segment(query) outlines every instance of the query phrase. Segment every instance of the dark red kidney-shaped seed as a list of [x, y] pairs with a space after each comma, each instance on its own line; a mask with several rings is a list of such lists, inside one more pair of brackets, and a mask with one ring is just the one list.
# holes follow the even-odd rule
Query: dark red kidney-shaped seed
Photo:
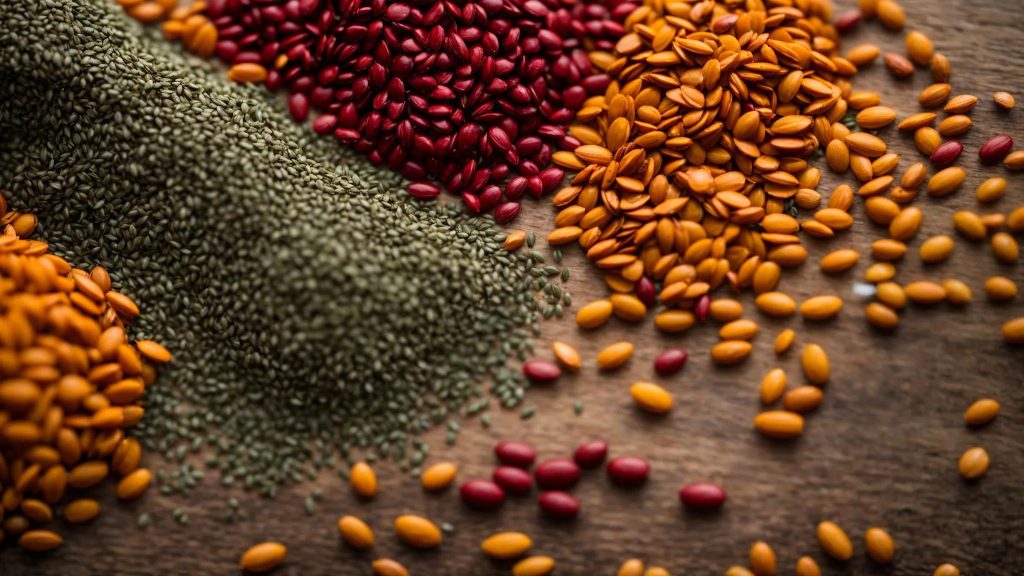
[[627, 456], [614, 458], [608, 462], [606, 469], [609, 476], [613, 482], [622, 486], [634, 486], [645, 482], [649, 474], [650, 466], [644, 459]]
[[574, 460], [579, 467], [584, 468], [594, 468], [599, 466], [605, 459], [608, 452], [608, 444], [602, 440], [590, 440], [580, 445], [574, 453]]
[[696, 482], [687, 485], [682, 488], [679, 493], [679, 497], [683, 505], [689, 509], [700, 511], [709, 511], [718, 509], [726, 502], [726, 493], [719, 485], [712, 482]]
[[532, 359], [525, 362], [522, 367], [523, 374], [534, 383], [550, 383], [555, 381], [560, 377], [561, 372], [558, 366], [553, 362], [543, 359]]
[[982, 163], [987, 164], [994, 164], [1000, 162], [1009, 154], [1013, 147], [1014, 143], [1013, 138], [1008, 135], [998, 135], [991, 138], [982, 145], [979, 149], [979, 157]]
[[858, 27], [861, 21], [861, 14], [859, 10], [855, 9], [851, 9], [844, 12], [837, 17], [833, 24], [838, 32], [842, 34], [851, 32]]
[[573, 460], [566, 458], [557, 458], [540, 462], [534, 471], [534, 476], [539, 487], [546, 489], [567, 489], [572, 487], [578, 482], [581, 473], [580, 468]]
[[931, 154], [930, 161], [937, 166], [942, 166], [951, 164], [957, 160], [963, 151], [963, 147], [961, 143], [957, 141], [948, 141], [943, 143]]
[[518, 201], [502, 202], [495, 210], [494, 217], [497, 222], [501, 224], [507, 223], [514, 219], [520, 212], [521, 206]]
[[507, 492], [515, 494], [523, 494], [529, 492], [533, 484], [533, 479], [529, 472], [521, 468], [507, 465], [504, 465], [496, 467], [492, 473], [492, 480]]
[[681, 349], [666, 349], [658, 355], [654, 363], [655, 371], [662, 376], [669, 376], [677, 372], [682, 369], [686, 362], [688, 357], [687, 353]]
[[637, 282], [634, 289], [636, 293], [637, 298], [641, 300], [646, 306], [653, 306], [656, 302], [657, 299], [656, 288], [653, 282], [648, 276], [644, 275]]
[[409, 194], [418, 199], [431, 199], [437, 197], [440, 193], [440, 188], [432, 183], [426, 182], [415, 182], [409, 185], [408, 190]]
[[564, 491], [545, 491], [540, 494], [538, 498], [538, 503], [543, 512], [552, 517], [560, 519], [570, 519], [574, 518], [579, 514], [580, 506], [578, 499], [574, 496]]
[[504, 464], [521, 468], [527, 469], [532, 466], [536, 459], [536, 453], [531, 446], [524, 442], [512, 440], [506, 440], [498, 443], [495, 447], [494, 452], [499, 461]]
[[499, 485], [491, 481], [483, 479], [472, 479], [462, 484], [460, 488], [460, 494], [464, 502], [469, 506], [480, 509], [494, 509], [501, 506], [505, 498], [505, 492]]
[[703, 294], [698, 300], [694, 308], [694, 313], [697, 319], [702, 322], [706, 319], [709, 313], [711, 301], [711, 297], [707, 294]]

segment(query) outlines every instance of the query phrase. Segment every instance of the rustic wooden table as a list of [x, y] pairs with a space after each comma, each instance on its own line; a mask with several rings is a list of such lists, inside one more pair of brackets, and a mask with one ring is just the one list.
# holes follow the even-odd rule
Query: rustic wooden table
[[[826, 324], [768, 320], [755, 313], [748, 294], [741, 298], [762, 327], [752, 358], [738, 368], [713, 368], [706, 352], [717, 339], [715, 325], [698, 326], [681, 336], [660, 336], [648, 322], [636, 327], [613, 321], [601, 331], [583, 334], [570, 319], [547, 322], [537, 349], [544, 357], [553, 338], [573, 343], [587, 360], [584, 370], [551, 386], [532, 389], [525, 403], [537, 406], [535, 417], [522, 422], [518, 410], [496, 414], [490, 430], [468, 420], [456, 446], [445, 447], [442, 430], [429, 433], [433, 461], [449, 459], [460, 463], [459, 480], [490, 475], [493, 445], [500, 439], [519, 438], [534, 444], [542, 458], [569, 455], [578, 443], [591, 438], [607, 439], [613, 455], [639, 455], [653, 463], [652, 479], [641, 490], [614, 489], [601, 471], [586, 472], [576, 492], [584, 508], [578, 521], [559, 524], [541, 520], [533, 497], [511, 498], [499, 512], [481, 513], [465, 509], [454, 490], [426, 496], [415, 482], [386, 463], [377, 466], [382, 486], [374, 502], [358, 502], [338, 477], [325, 473], [317, 483], [286, 490], [274, 502], [236, 493], [249, 520], [225, 523], [227, 493], [212, 477], [188, 498], [160, 497], [155, 491], [130, 507], [115, 503], [110, 485], [102, 493], [104, 514], [89, 527], [69, 528], [65, 545], [53, 555], [36, 558], [9, 548], [0, 555], [0, 574], [235, 574], [239, 555], [250, 545], [269, 538], [287, 543], [290, 556], [277, 575], [370, 574], [369, 562], [378, 555], [398, 558], [416, 575], [509, 574], [508, 564], [492, 563], [479, 552], [479, 541], [498, 530], [521, 530], [534, 537], [534, 552], [556, 557], [561, 574], [613, 574], [620, 561], [635, 556], [679, 574], [720, 574], [731, 564], [744, 564], [750, 544], [762, 538], [777, 550], [782, 574], [790, 573], [798, 556], [808, 554], [821, 562], [826, 574], [930, 574], [937, 564], [950, 560], [971, 576], [1020, 574], [1024, 563], [1024, 349], [1007, 347], [999, 336], [999, 324], [1024, 312], [1022, 301], [996, 306], [984, 301], [982, 280], [998, 272], [1024, 282], [1023, 266], [998, 266], [986, 247], [959, 240], [952, 260], [923, 270], [913, 254], [901, 265], [898, 280], [961, 278], [975, 291], [975, 302], [965, 308], [910, 309], [894, 336], [879, 335], [865, 324], [862, 303], [850, 290], [871, 259], [839, 278], [821, 276], [816, 258], [826, 250], [849, 246], [863, 250], [884, 232], [864, 219], [858, 205], [856, 226], [829, 242], [810, 241], [811, 261], [783, 278], [783, 289], [797, 297], [834, 292], [848, 302], [840, 318]], [[1023, 137], [1021, 110], [997, 114], [990, 93], [1005, 88], [1024, 101], [1024, 63], [1018, 52], [1024, 26], [1024, 4], [1016, 0], [904, 0], [910, 27], [925, 31], [953, 64], [954, 93], [977, 94], [976, 126], [964, 139], [968, 180], [959, 193], [943, 201], [920, 198], [925, 224], [912, 249], [930, 234], [951, 233], [951, 214], [958, 209], [1004, 212], [1024, 202], [1023, 176], [976, 165], [976, 149], [986, 137], [1003, 132]], [[799, 383], [798, 353], [778, 358], [770, 351], [775, 334], [787, 324], [798, 330], [797, 345], [817, 341], [831, 354], [834, 375], [821, 408], [810, 417], [804, 437], [788, 444], [765, 441], [752, 431], [760, 379], [768, 369], [781, 365]], [[390, 528], [395, 515], [415, 512], [456, 526], [438, 550], [418, 553], [399, 544]], [[916, 94], [931, 78], [919, 71], [911, 81], [893, 81], [879, 64], [857, 78], [857, 88], [877, 90], [902, 117], [917, 111]], [[699, 515], [683, 512], [676, 495], [683, 483], [710, 478], [726, 487], [730, 500], [719, 514]], [[634, 409], [626, 389], [639, 378], [657, 380], [673, 392], [678, 405], [668, 417], [650, 417]], [[833, 519], [849, 531], [858, 552], [848, 564], [826, 561], [815, 540], [815, 525], [822, 519]], [[358, 514], [376, 528], [379, 544], [371, 553], [355, 552], [341, 543], [335, 526], [340, 514]], [[577, 250], [569, 250], [570, 288], [578, 304], [605, 295], [605, 286]], [[884, 526], [896, 540], [897, 558], [889, 568], [873, 565], [863, 553], [863, 532], [870, 526]], [[629, 366], [611, 374], [598, 374], [592, 360], [601, 347], [626, 338], [638, 346]], [[976, 483], [963, 482], [955, 470], [959, 454], [970, 446], [984, 446], [993, 461], [988, 475]], [[992, 426], [974, 432], [963, 425], [962, 412], [973, 400], [985, 396], [997, 398], [1004, 408]], [[685, 347], [692, 357], [681, 375], [656, 379], [650, 364], [658, 352], [668, 346]], [[1008, 197], [993, 206], [977, 206], [972, 189], [991, 174], [1009, 177]], [[847, 40], [847, 46], [866, 40], [903, 53], [903, 39], [871, 22]], [[551, 228], [551, 208], [530, 203], [516, 225], [544, 235]], [[907, 165], [921, 159], [909, 139], [890, 128], [885, 135]], [[317, 486], [325, 493], [312, 516], [305, 514], [302, 500]], [[192, 519], [186, 527], [176, 524], [169, 510], [180, 506]], [[136, 528], [135, 516], [145, 510], [154, 520], [147, 530]], [[822, 164], [825, 192], [840, 183]], [[586, 403], [582, 416], [572, 412], [577, 397]]]

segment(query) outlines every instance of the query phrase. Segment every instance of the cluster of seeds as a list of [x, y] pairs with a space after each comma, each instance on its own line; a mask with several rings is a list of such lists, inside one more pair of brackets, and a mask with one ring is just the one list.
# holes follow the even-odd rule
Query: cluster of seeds
[[339, 140], [414, 181], [408, 192], [418, 198], [434, 198], [442, 189], [427, 179], [438, 180], [450, 193], [459, 194], [472, 213], [493, 212], [500, 222], [517, 216], [524, 193], [536, 197], [557, 187], [563, 178], [563, 170], [549, 166], [553, 152], [579, 145], [564, 129], [587, 96], [605, 90], [607, 76], [594, 72], [586, 50], [608, 48], [623, 31], [615, 17], [630, 13], [636, 5], [629, 2], [587, 3], [556, 0], [486, 0], [479, 2], [386, 2], [379, 0], [290, 0], [282, 3], [253, 0], [211, 0], [175, 10], [163, 27], [165, 37], [181, 41], [198, 56], [216, 56], [231, 67], [227, 75], [234, 81], [265, 84], [270, 90], [286, 89], [290, 114], [297, 122], [306, 122], [312, 109], [320, 113], [313, 123], [314, 130]]
[[0, 194], [0, 413], [0, 490], [2, 494], [0, 541], [16, 541], [29, 551], [45, 551], [60, 547], [63, 538], [48, 526], [58, 515], [74, 525], [90, 522], [101, 512], [97, 501], [78, 494], [102, 482], [112, 472], [120, 477], [115, 493], [122, 500], [135, 500], [145, 493], [153, 478], [149, 470], [140, 467], [141, 451], [139, 443], [126, 435], [143, 417], [141, 398], [156, 377], [155, 365], [170, 362], [171, 354], [160, 344], [149, 340], [129, 341], [125, 326], [139, 315], [139, 309], [129, 297], [111, 289], [111, 276], [100, 266], [86, 273], [51, 252], [45, 242], [27, 239], [36, 228], [36, 216], [7, 209], [6, 199]]
[[[839, 525], [832, 521], [827, 520], [819, 523], [816, 530], [817, 540], [823, 552], [834, 561], [845, 562], [851, 560], [854, 554], [854, 546], [849, 536]], [[778, 561], [776, 553], [767, 542], [758, 541], [751, 546], [748, 556], [748, 567], [736, 565], [727, 569], [724, 576], [773, 576], [777, 573]], [[871, 527], [865, 531], [864, 538], [866, 555], [876, 564], [883, 565], [892, 563], [895, 557], [895, 545], [893, 539], [883, 528]], [[809, 556], [801, 556], [795, 564], [795, 576], [821, 576], [822, 571], [817, 562]]]

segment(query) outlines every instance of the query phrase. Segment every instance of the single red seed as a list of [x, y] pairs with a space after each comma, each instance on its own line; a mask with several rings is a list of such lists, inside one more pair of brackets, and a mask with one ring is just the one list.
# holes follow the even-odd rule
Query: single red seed
[[418, 199], [431, 199], [437, 197], [440, 193], [440, 188], [433, 184], [428, 182], [421, 181], [410, 184], [408, 188], [409, 194]]
[[695, 317], [702, 322], [707, 318], [710, 309], [711, 297], [707, 294], [703, 294], [697, 301], [694, 308]]
[[931, 155], [930, 160], [935, 166], [942, 166], [954, 163], [959, 157], [963, 151], [963, 147], [961, 143], [954, 140], [942, 143]]
[[496, 221], [502, 225], [511, 221], [519, 214], [521, 206], [519, 202], [515, 201], [508, 201], [500, 204], [495, 210], [494, 216]]
[[643, 483], [647, 480], [650, 470], [650, 465], [644, 460], [640, 458], [627, 456], [614, 458], [607, 463], [606, 470], [611, 480], [615, 483], [622, 486], [635, 486]]
[[842, 34], [851, 32], [858, 27], [862, 19], [861, 12], [855, 8], [844, 12], [837, 17], [833, 24], [838, 32]]
[[304, 122], [307, 120], [309, 112], [309, 101], [305, 94], [301, 93], [295, 93], [290, 96], [288, 101], [289, 113], [296, 122]]
[[480, 509], [494, 509], [500, 506], [504, 502], [505, 496], [504, 490], [498, 485], [491, 481], [483, 479], [475, 479], [464, 482], [460, 488], [460, 494], [464, 502], [469, 506]]
[[997, 135], [986, 141], [979, 149], [979, 157], [982, 163], [987, 164], [994, 164], [1002, 161], [1012, 150], [1014, 143], [1013, 138], [1008, 135]]
[[513, 466], [504, 465], [496, 467], [492, 473], [492, 478], [495, 483], [509, 493], [518, 494], [523, 494], [529, 492], [533, 484], [533, 479], [527, 471], [521, 468]]
[[539, 487], [547, 489], [567, 489], [572, 487], [578, 482], [581, 473], [580, 468], [573, 460], [566, 458], [557, 458], [540, 462], [534, 471], [534, 477]]
[[648, 276], [644, 275], [637, 282], [634, 289], [636, 293], [637, 298], [641, 300], [646, 306], [653, 306], [657, 300], [656, 288], [654, 283]]
[[733, 28], [738, 19], [738, 15], [734, 14], [726, 14], [715, 19], [712, 23], [712, 30], [717, 34], [724, 34]]
[[696, 482], [687, 485], [682, 488], [679, 493], [679, 497], [683, 505], [689, 509], [700, 511], [711, 511], [719, 508], [726, 502], [726, 493], [719, 485], [712, 482]]
[[597, 468], [605, 459], [608, 452], [608, 444], [602, 440], [590, 440], [580, 445], [574, 453], [574, 460], [579, 467], [584, 468]]
[[579, 515], [580, 508], [580, 504], [578, 499], [573, 495], [563, 491], [543, 491], [538, 498], [538, 505], [544, 513], [554, 518], [563, 519], [572, 519]]
[[677, 372], [682, 369], [686, 362], [688, 357], [687, 353], [681, 349], [666, 349], [658, 355], [654, 363], [655, 371], [662, 376], [669, 376]]
[[505, 464], [526, 469], [530, 468], [536, 460], [536, 453], [530, 445], [522, 441], [506, 440], [498, 443], [495, 447], [494, 452], [499, 461]]
[[555, 381], [561, 376], [561, 370], [554, 362], [543, 359], [532, 359], [523, 363], [522, 370], [525, 376], [531, 381], [537, 383], [550, 383]]

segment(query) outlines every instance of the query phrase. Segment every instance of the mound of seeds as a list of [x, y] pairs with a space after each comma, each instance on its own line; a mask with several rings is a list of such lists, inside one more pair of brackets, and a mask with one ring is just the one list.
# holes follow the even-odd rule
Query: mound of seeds
[[[551, 306], [566, 297], [532, 253], [508, 254], [491, 221], [463, 216], [457, 207], [415, 203], [404, 194], [399, 176], [375, 168], [329, 142], [315, 142], [281, 110], [269, 108], [261, 90], [230, 84], [221, 74], [158, 37], [140, 37], [138, 28], [107, 0], [45, 0], [36, 7], [8, 6], [0, 30], [0, 68], [7, 80], [0, 89], [0, 123], [7, 137], [0, 152], [0, 185], [11, 190], [14, 204], [48, 214], [41, 233], [71, 260], [99, 263], [148, 311], [137, 327], [141, 336], [158, 338], [177, 354], [172, 367], [146, 398], [147, 417], [140, 431], [146, 441], [175, 459], [208, 445], [213, 451], [208, 464], [221, 470], [221, 480], [273, 493], [277, 485], [306, 477], [352, 447], [369, 447], [418, 464], [425, 445], [407, 452], [407, 438], [458, 411], [477, 412], [489, 403], [478, 383], [489, 379], [499, 402], [512, 406], [523, 396], [519, 376], [503, 369], [509, 354], [526, 354], [538, 303], [535, 289], [545, 288]], [[163, 491], [192, 485], [203, 473], [187, 465], [161, 483]]]

